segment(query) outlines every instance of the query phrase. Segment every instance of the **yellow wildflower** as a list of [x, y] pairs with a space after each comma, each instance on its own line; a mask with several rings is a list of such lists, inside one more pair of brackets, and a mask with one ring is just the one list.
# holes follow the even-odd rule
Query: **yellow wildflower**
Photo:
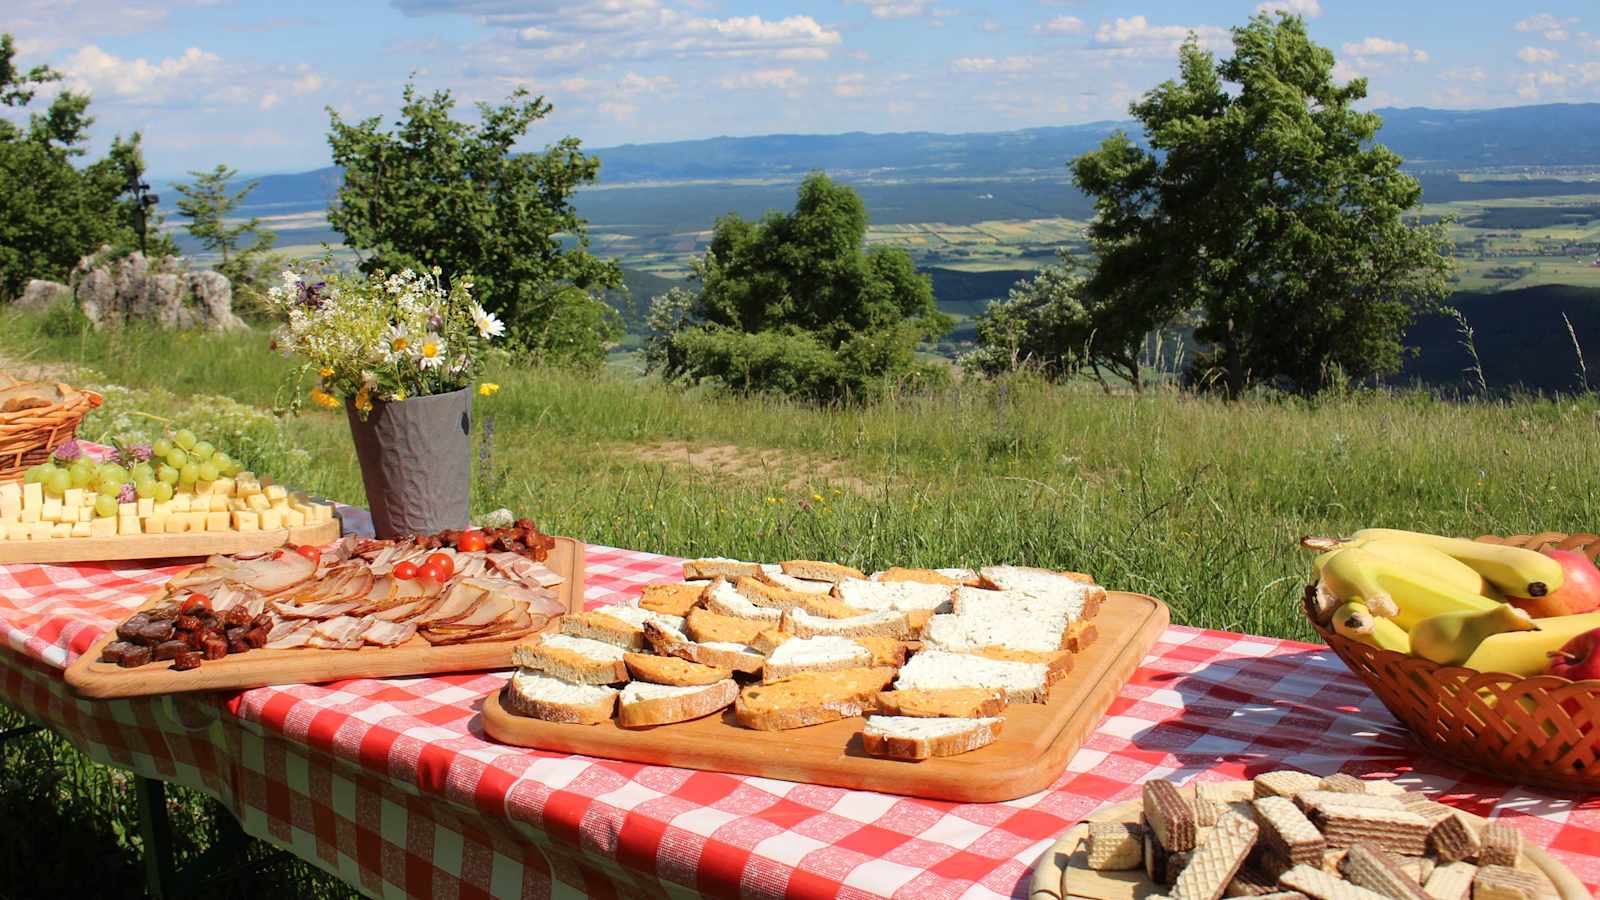
[[497, 383], [485, 382], [479, 385], [478, 392], [481, 396], [488, 397], [493, 395], [501, 388]]
[[815, 502], [822, 502], [824, 498], [819, 494], [813, 492], [812, 499]]
[[320, 406], [331, 409], [338, 407], [339, 403], [335, 397], [319, 388], [311, 389], [310, 396], [313, 402]]
[[323, 378], [331, 377], [334, 373], [334, 369], [332, 367], [324, 366], [319, 371], [319, 375]]
[[358, 392], [354, 399], [354, 404], [357, 410], [363, 413], [370, 412], [373, 407], [370, 396], [370, 389], [364, 385]]

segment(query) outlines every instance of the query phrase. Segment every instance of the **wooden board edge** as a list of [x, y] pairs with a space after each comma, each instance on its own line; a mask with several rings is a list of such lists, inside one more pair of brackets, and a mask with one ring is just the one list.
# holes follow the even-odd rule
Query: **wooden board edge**
[[[267, 531], [238, 531], [173, 534], [145, 534], [103, 538], [58, 538], [45, 541], [0, 541], [0, 565], [49, 564], [171, 558], [181, 558], [273, 550], [288, 543], [324, 545], [341, 537], [341, 523], [336, 518], [330, 522], [296, 528]], [[207, 541], [207, 535], [216, 535], [213, 540]]]

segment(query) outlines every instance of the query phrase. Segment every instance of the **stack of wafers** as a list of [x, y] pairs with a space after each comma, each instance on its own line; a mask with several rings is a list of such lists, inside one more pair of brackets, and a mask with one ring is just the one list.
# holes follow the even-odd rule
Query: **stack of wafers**
[[1290, 770], [1258, 775], [1251, 784], [1199, 785], [1188, 795], [1168, 780], [1144, 784], [1139, 822], [1090, 822], [1085, 847], [1088, 868], [1108, 872], [1143, 868], [1150, 881], [1167, 886], [1171, 900], [1219, 900], [1224, 897], [1330, 900], [1529, 900], [1556, 896], [1548, 878], [1517, 865], [1523, 853], [1521, 834], [1503, 822], [1483, 824], [1423, 795], [1384, 781], [1367, 781], [1343, 775], [1324, 778]]

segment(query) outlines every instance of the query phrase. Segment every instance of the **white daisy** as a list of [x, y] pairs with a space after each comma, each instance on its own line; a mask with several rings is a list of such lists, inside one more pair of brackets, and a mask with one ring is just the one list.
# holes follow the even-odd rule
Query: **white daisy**
[[485, 310], [474, 302], [470, 308], [471, 314], [475, 325], [481, 337], [488, 338], [502, 335], [505, 330], [504, 323], [492, 313]]
[[418, 343], [416, 350], [419, 366], [424, 369], [436, 368], [444, 363], [445, 344], [442, 338], [435, 334], [429, 334]]
[[413, 350], [411, 338], [405, 330], [395, 325], [389, 325], [384, 332], [384, 344], [388, 359], [392, 361], [410, 354]]

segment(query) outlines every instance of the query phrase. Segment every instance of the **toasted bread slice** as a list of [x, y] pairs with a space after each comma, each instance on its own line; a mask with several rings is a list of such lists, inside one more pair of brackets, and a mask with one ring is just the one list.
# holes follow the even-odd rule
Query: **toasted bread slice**
[[802, 671], [826, 671], [865, 667], [871, 662], [873, 653], [864, 646], [847, 638], [835, 636], [820, 636], [811, 638], [794, 638], [781, 644], [768, 656], [762, 670], [762, 681], [772, 682]]
[[706, 584], [676, 583], [674, 584], [654, 584], [645, 586], [639, 601], [639, 607], [654, 612], [679, 617], [683, 617], [698, 604], [706, 589]]
[[609, 720], [615, 711], [619, 690], [608, 686], [575, 684], [525, 669], [514, 674], [501, 695], [501, 703], [509, 712], [551, 722], [592, 725]]
[[875, 715], [868, 718], [862, 732], [863, 750], [870, 755], [898, 759], [915, 760], [956, 755], [974, 750], [993, 742], [1000, 733], [1004, 721], [1000, 718], [932, 718], [883, 716]]
[[897, 690], [964, 688], [1000, 689], [1004, 692], [1008, 703], [1047, 703], [1054, 677], [1047, 664], [993, 659], [975, 655], [925, 649], [916, 653], [899, 672], [894, 685]]
[[727, 642], [751, 644], [760, 633], [773, 627], [771, 623], [725, 615], [702, 608], [697, 608], [690, 611], [685, 621], [685, 633], [692, 640], [699, 642]]
[[562, 634], [536, 634], [512, 648], [512, 660], [517, 666], [576, 684], [601, 685], [628, 681], [628, 670], [624, 662], [625, 651], [614, 644]]
[[849, 579], [836, 585], [833, 595], [847, 605], [866, 610], [892, 609], [913, 613], [947, 613], [953, 610], [952, 599], [955, 585], [934, 584], [912, 581], [889, 582]]
[[644, 622], [653, 620], [681, 629], [683, 622], [681, 618], [621, 604], [615, 604], [579, 613], [566, 615], [561, 618], [561, 633], [611, 643], [628, 650], [643, 650], [647, 645], [643, 629]]
[[771, 684], [749, 685], [742, 689], [736, 702], [734, 714], [737, 722], [747, 728], [772, 731], [802, 727], [859, 715], [872, 699], [895, 676], [893, 667], [873, 667], [824, 672], [803, 672]]
[[803, 638], [825, 635], [852, 637], [888, 637], [905, 640], [915, 637], [916, 631], [905, 612], [893, 610], [883, 610], [846, 618], [827, 618], [813, 615], [801, 609], [790, 609], [784, 611], [780, 626], [781, 630]]
[[782, 643], [795, 637], [794, 635], [781, 631], [775, 628], [769, 628], [758, 633], [750, 643], [751, 648], [765, 655], [769, 655]]
[[709, 666], [681, 658], [646, 654], [626, 653], [624, 659], [627, 671], [635, 679], [650, 683], [681, 686], [713, 684], [731, 677], [731, 670]]
[[828, 581], [812, 581], [785, 574], [775, 566], [764, 567], [757, 577], [761, 580], [776, 587], [798, 592], [806, 593], [829, 594], [833, 592], [834, 584]]
[[869, 580], [884, 582], [915, 582], [953, 586], [962, 585], [975, 587], [980, 585], [981, 581], [976, 571], [970, 569], [956, 568], [933, 569], [892, 567], [884, 571], [873, 574]]
[[642, 727], [682, 722], [712, 714], [732, 704], [738, 695], [738, 685], [731, 679], [724, 679], [708, 685], [665, 685], [639, 681], [631, 682], [621, 691], [617, 719], [618, 725], [625, 727]]
[[832, 618], [849, 618], [869, 611], [851, 607], [828, 595], [792, 591], [774, 586], [755, 578], [739, 578], [734, 581], [734, 587], [737, 592], [756, 606], [780, 610], [798, 608], [817, 616]]
[[924, 689], [883, 691], [876, 696], [877, 711], [884, 715], [936, 718], [943, 717], [979, 718], [996, 716], [1007, 706], [1004, 691], [993, 688], [952, 688], [933, 690]]
[[684, 580], [706, 580], [720, 577], [730, 579], [737, 577], [754, 577], [763, 570], [760, 564], [722, 558], [704, 558], [683, 562]]
[[1069, 571], [1057, 571], [1037, 567], [1002, 565], [982, 567], [978, 572], [981, 586], [996, 590], [1050, 591], [1059, 589], [1063, 581], [1092, 586], [1096, 585], [1094, 578], [1088, 574]]
[[733, 583], [719, 578], [711, 583], [706, 590], [702, 600], [704, 609], [720, 615], [750, 620], [763, 623], [763, 627], [776, 627], [781, 619], [783, 608], [754, 603], [744, 594], [735, 589]]
[[790, 560], [779, 564], [782, 573], [797, 578], [815, 581], [839, 582], [847, 578], [866, 579], [866, 575], [859, 570], [835, 563], [810, 560]]
[[1034, 592], [1011, 590], [974, 589], [965, 587], [954, 589], [952, 595], [952, 605], [954, 613], [975, 612], [995, 616], [1009, 616], [1022, 615], [1033, 617], [1047, 616], [1060, 619], [1066, 623], [1094, 618], [1105, 598], [1105, 590], [1098, 586], [1062, 581], [1071, 588], [1049, 592]]
[[1096, 624], [1091, 621], [1078, 621], [1068, 626], [1066, 633], [1066, 647], [1074, 653], [1084, 652], [1098, 638], [1098, 630]]
[[1051, 685], [1071, 671], [1074, 663], [1074, 653], [1069, 650], [1042, 652], [1015, 650], [1003, 647], [983, 647], [970, 652], [991, 659], [1047, 665], [1049, 672], [1049, 678]]
[[646, 637], [655, 653], [687, 660], [704, 665], [744, 673], [756, 673], [761, 671], [765, 663], [765, 656], [740, 643], [730, 642], [707, 642], [703, 643], [692, 641], [680, 630], [659, 622], [646, 622], [645, 629]]
[[908, 643], [889, 637], [869, 637], [854, 638], [854, 640], [872, 652], [872, 659], [869, 665], [874, 667], [883, 666], [892, 666], [897, 668], [905, 663], [908, 653]]
[[935, 615], [931, 617], [920, 633], [924, 647], [967, 653], [984, 648], [995, 647], [1044, 653], [1051, 653], [1067, 648], [1066, 622], [1058, 615], [1044, 614], [1031, 615], [1023, 611], [1017, 610], [1001, 616], [974, 612]]

